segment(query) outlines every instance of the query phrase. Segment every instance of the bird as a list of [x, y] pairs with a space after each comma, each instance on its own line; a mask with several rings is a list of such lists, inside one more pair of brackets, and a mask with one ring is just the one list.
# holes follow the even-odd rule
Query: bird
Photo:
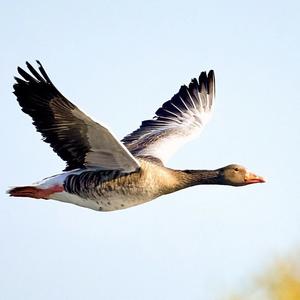
[[242, 186], [265, 182], [264, 178], [248, 171], [245, 167], [237, 164], [231, 164], [214, 170], [178, 170], [169, 168], [165, 165], [168, 159], [185, 143], [198, 136], [211, 117], [213, 111], [215, 95], [215, 78], [214, 71], [201, 72], [199, 78], [193, 78], [188, 85], [182, 85], [177, 93], [162, 105], [156, 112], [154, 118], [142, 121], [140, 127], [119, 141], [109, 129], [100, 123], [94, 121], [71, 102], [64, 97], [51, 81], [42, 64], [37, 60], [38, 71], [30, 63], [26, 61], [27, 71], [18, 66], [19, 77], [14, 77], [16, 82], [13, 86], [15, 96], [23, 112], [30, 116], [37, 131], [41, 133], [44, 141], [49, 144], [59, 157], [67, 163], [65, 169], [56, 175], [48, 177], [32, 185], [12, 187], [7, 191], [10, 196], [49, 200], [50, 199], [73, 204], [98, 211], [111, 211], [123, 209], [142, 204], [154, 199], [192, 186], [205, 184], [216, 185]]

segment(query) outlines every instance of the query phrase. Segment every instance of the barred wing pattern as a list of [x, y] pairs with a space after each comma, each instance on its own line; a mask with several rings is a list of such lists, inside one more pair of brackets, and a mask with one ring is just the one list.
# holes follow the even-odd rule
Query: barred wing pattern
[[45, 71], [42, 65], [37, 61], [40, 73], [35, 70], [27, 61], [26, 65], [32, 75], [31, 75], [19, 67], [18, 71], [22, 78], [15, 77], [14, 93], [23, 111], [31, 117], [36, 128], [42, 135], [44, 139], [62, 159], [67, 162], [67, 166], [65, 170], [70, 170], [85, 167], [95, 167], [106, 170], [121, 170], [125, 172], [132, 172], [139, 169], [139, 163], [127, 149], [123, 144], [119, 142], [107, 128], [95, 122], [64, 97], [56, 88], [51, 81]]
[[192, 79], [188, 87], [184, 85], [180, 89], [178, 93], [173, 96], [170, 100], [166, 102], [157, 110], [154, 119], [143, 121], [140, 127], [130, 134], [124, 137], [122, 141], [130, 152], [135, 156], [140, 157], [144, 156], [157, 158], [164, 164], [174, 152], [185, 143], [199, 135], [199, 134], [211, 116], [212, 112], [213, 102], [215, 95], [215, 79], [213, 69], [207, 75], [205, 71], [200, 74], [199, 79]]

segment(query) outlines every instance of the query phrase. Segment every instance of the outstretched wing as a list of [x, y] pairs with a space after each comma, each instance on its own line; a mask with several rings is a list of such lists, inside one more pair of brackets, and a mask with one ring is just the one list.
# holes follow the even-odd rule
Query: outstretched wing
[[62, 159], [67, 162], [67, 166], [65, 170], [70, 170], [86, 166], [91, 166], [109, 170], [119, 169], [127, 172], [131, 172], [139, 169], [139, 164], [129, 151], [110, 132], [107, 128], [95, 122], [81, 111], [61, 94], [52, 83], [40, 62], [37, 61], [40, 73], [35, 70], [28, 62], [26, 64], [32, 76], [19, 67], [18, 71], [22, 79], [15, 77], [14, 92], [20, 105], [25, 113], [30, 115], [36, 128], [42, 135], [44, 139]]
[[211, 116], [214, 97], [215, 97], [215, 80], [214, 73], [211, 69], [207, 76], [206, 72], [202, 72], [199, 77], [199, 80], [193, 78], [188, 87], [184, 85], [180, 89], [178, 93], [173, 96], [170, 100], [166, 102], [157, 110], [154, 119], [143, 121], [140, 128], [123, 138], [123, 142], [131, 153], [136, 156], [148, 156], [161, 160], [164, 164], [170, 156], [181, 146], [198, 135]]

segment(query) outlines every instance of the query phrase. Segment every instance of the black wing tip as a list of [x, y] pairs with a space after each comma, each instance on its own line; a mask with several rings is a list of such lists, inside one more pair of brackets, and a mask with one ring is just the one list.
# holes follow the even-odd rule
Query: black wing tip
[[18, 65], [17, 70], [18, 74], [22, 76], [23, 78], [23, 74], [26, 73], [27, 73], [24, 69], [19, 66]]
[[[204, 91], [208, 94], [212, 94], [212, 96], [215, 96], [215, 74], [214, 70], [210, 70], [208, 73], [205, 71], [201, 72], [198, 81], [198, 86], [200, 91], [202, 91], [202, 88], [204, 88]], [[192, 81], [192, 83], [194, 79], [195, 80], [194, 78]]]
[[[32, 64], [28, 61], [25, 61], [25, 63], [28, 68], [32, 68]], [[42, 66], [42, 65], [39, 60], [35, 60], [38, 65], [41, 66]], [[17, 68], [18, 69], [22, 69], [19, 65]]]
[[208, 73], [208, 78], [213, 77], [214, 79], [215, 75], [215, 74], [214, 70], [210, 70]]
[[208, 91], [210, 95], [212, 93], [215, 98], [216, 93], [215, 80], [215, 74], [214, 70], [210, 70], [208, 74], [209, 91]]
[[[35, 80], [40, 81], [41, 79], [41, 77], [31, 64], [27, 61], [25, 63], [28, 70], [25, 71], [22, 67], [18, 66], [17, 68], [17, 72], [22, 76], [22, 79], [28, 82]], [[28, 71], [29, 69], [30, 73]], [[16, 79], [16, 77], [13, 78]]]
[[214, 70], [212, 69], [210, 70], [207, 72], [208, 71], [203, 71], [201, 72], [199, 77], [203, 76], [207, 78], [214, 78], [215, 74]]
[[[25, 63], [28, 70], [25, 71], [24, 69], [19, 66], [17, 67], [17, 71], [20, 76], [21, 74], [21, 80], [22, 80], [27, 83], [43, 84], [47, 84], [53, 86], [54, 88], [54, 86], [40, 61], [36, 59], [36, 62], [38, 66], [38, 72], [27, 60]], [[20, 84], [20, 79], [18, 80], [14, 77], [17, 82], [16, 84]]]
[[[197, 78], [192, 78], [190, 84], [189, 83], [189, 88], [194, 84], [195, 84], [199, 87], [201, 87], [202, 84], [206, 85], [204, 86], [215, 85], [215, 75], [214, 70], [210, 70], [207, 74], [207, 71], [202, 71], [199, 76], [197, 80]], [[183, 85], [180, 87], [183, 88], [187, 86]]]
[[201, 80], [203, 80], [210, 81], [215, 79], [215, 74], [214, 70], [209, 70], [211, 71], [206, 72], [208, 71], [202, 71], [199, 76], [199, 84]]
[[209, 94], [210, 89], [209, 89], [210, 84], [215, 90], [215, 74], [214, 70], [209, 70], [208, 72], [206, 71], [202, 71], [199, 76], [197, 80], [197, 78], [192, 78], [189, 85], [188, 86], [186, 85], [185, 84], [180, 86], [179, 92], [185, 90], [189, 89], [191, 87], [195, 84], [199, 87], [201, 87], [201, 84], [203, 84], [207, 87], [208, 87], [207, 91]]

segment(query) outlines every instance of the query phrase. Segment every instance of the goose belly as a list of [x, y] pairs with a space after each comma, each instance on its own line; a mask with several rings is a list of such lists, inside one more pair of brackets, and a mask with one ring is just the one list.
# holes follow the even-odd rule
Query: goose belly
[[80, 197], [79, 195], [69, 193], [64, 191], [57, 193], [51, 195], [51, 199], [74, 204], [79, 206], [84, 207], [98, 211], [111, 211], [123, 209], [138, 205], [149, 201], [157, 197], [151, 196], [147, 193], [140, 193], [139, 195], [135, 195], [121, 194], [114, 192], [107, 193], [107, 194], [100, 197], [94, 198], [93, 199]]

